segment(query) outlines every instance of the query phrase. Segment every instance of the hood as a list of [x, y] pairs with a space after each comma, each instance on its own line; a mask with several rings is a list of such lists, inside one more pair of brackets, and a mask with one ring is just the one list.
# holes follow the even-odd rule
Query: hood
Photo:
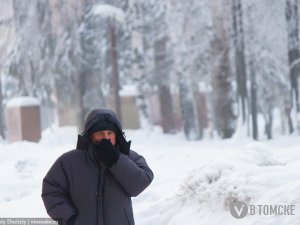
[[84, 131], [80, 134], [78, 136], [77, 146], [76, 149], [87, 150], [88, 148], [89, 140], [89, 136], [88, 131], [95, 123], [103, 121], [108, 121], [112, 123], [118, 128], [119, 132], [120, 133], [115, 135], [123, 135], [122, 132], [122, 127], [120, 122], [116, 115], [112, 110], [108, 109], [94, 109], [89, 113], [85, 122]]

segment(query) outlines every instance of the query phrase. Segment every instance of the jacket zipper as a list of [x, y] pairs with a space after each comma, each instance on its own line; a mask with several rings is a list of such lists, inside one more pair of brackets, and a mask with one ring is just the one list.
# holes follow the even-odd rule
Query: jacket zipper
[[98, 180], [97, 188], [96, 193], [97, 202], [96, 211], [97, 209], [96, 213], [97, 211], [96, 216], [96, 224], [98, 225], [99, 223], [100, 215], [99, 217], [100, 209], [100, 205], [99, 207], [100, 201], [100, 191], [99, 191], [101, 187], [100, 188], [101, 184], [101, 171], [99, 171]]
[[97, 223], [98, 225], [102, 225], [104, 224], [103, 205], [104, 197], [103, 199], [104, 189], [104, 185], [105, 175], [106, 169], [101, 169], [99, 173], [98, 184], [96, 195], [97, 195]]

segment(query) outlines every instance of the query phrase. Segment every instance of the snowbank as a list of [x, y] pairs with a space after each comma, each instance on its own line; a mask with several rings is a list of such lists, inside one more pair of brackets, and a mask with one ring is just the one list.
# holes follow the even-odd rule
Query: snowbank
[[21, 97], [17, 97], [10, 99], [7, 103], [7, 107], [12, 107], [29, 106], [36, 106], [40, 105], [40, 104], [39, 100], [33, 97], [26, 96], [28, 97], [23, 96]]
[[[193, 225], [241, 224], [245, 225], [266, 224], [278, 225], [285, 224], [300, 224], [300, 173], [300, 142], [299, 137], [284, 137], [270, 141], [254, 142], [250, 139], [214, 140], [208, 140], [187, 142], [182, 134], [174, 135], [164, 135], [157, 129], [152, 133], [126, 130], [127, 139], [132, 140], [132, 148], [144, 156], [155, 174], [154, 182], [139, 196], [133, 199], [136, 224], [143, 225], [180, 225], [184, 224]], [[77, 133], [76, 129], [69, 127], [65, 128], [53, 128], [43, 133], [43, 137], [40, 143], [21, 142], [10, 144], [0, 144], [0, 177], [3, 182], [0, 186], [0, 217], [47, 217], [40, 195], [42, 179], [56, 158], [66, 151], [73, 149], [76, 143]], [[231, 216], [228, 205], [235, 200], [245, 201], [249, 204], [295, 204], [295, 216], [270, 216], [248, 215], [242, 219], [237, 219]]]
[[121, 22], [119, 23], [124, 23], [125, 17], [124, 12], [123, 10], [112, 5], [106, 4], [98, 4], [93, 7], [93, 11], [94, 15], [98, 15], [104, 17], [110, 17], [116, 19], [116, 21]]

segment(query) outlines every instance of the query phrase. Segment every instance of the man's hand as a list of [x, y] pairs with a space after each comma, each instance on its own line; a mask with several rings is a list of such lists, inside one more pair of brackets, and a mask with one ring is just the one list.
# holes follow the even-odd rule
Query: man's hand
[[131, 141], [127, 141], [123, 135], [124, 134], [120, 134], [118, 137], [118, 141], [120, 152], [126, 155], [128, 155], [130, 150]]
[[110, 167], [117, 162], [120, 153], [119, 153], [118, 149], [116, 149], [108, 139], [103, 139], [99, 142], [95, 142], [94, 145], [95, 156], [100, 160], [108, 167]]

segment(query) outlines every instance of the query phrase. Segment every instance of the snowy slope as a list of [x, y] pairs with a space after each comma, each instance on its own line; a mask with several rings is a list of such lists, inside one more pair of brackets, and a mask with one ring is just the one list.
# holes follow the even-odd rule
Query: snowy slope
[[[136, 221], [136, 225], [172, 225], [243, 224], [249, 225], [260, 224], [300, 224], [300, 146], [299, 137], [284, 137], [272, 141], [254, 142], [248, 139], [210, 140], [187, 142], [181, 134], [173, 136], [164, 134], [158, 129], [151, 133], [140, 131], [126, 131], [128, 139], [132, 140], [132, 148], [144, 156], [155, 174], [154, 180], [148, 189], [133, 201]], [[40, 196], [42, 179], [46, 172], [57, 157], [75, 146], [77, 131], [71, 127], [67, 127], [44, 132], [42, 141], [38, 144], [26, 142], [10, 144], [0, 144], [0, 177], [2, 182], [0, 186], [0, 217], [47, 217]], [[242, 219], [234, 219], [229, 212], [229, 203], [236, 199], [252, 204], [295, 204], [295, 216], [269, 216], [249, 215]]]

